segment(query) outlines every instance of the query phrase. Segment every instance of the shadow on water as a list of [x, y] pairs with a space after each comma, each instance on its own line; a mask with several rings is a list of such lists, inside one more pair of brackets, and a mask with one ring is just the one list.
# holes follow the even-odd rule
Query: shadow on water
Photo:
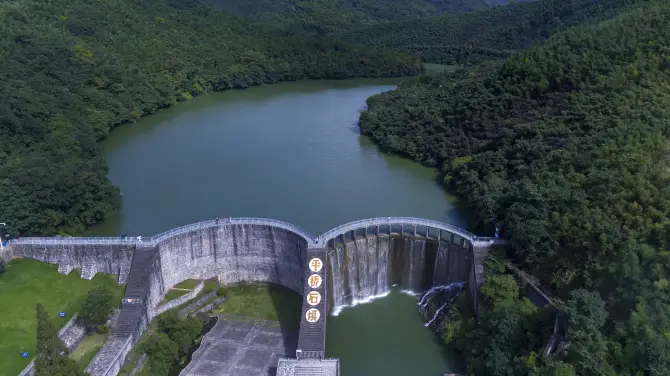
[[302, 305], [302, 297], [292, 290], [282, 286], [274, 284], [268, 284], [268, 292], [277, 315], [281, 331], [286, 357], [292, 358], [295, 357], [295, 352], [297, 348]]

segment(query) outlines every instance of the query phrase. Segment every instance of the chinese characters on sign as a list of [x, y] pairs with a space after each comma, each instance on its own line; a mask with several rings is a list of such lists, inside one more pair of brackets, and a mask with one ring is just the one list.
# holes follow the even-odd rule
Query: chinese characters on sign
[[310, 288], [315, 289], [319, 288], [322, 282], [322, 280], [321, 276], [317, 274], [312, 274], [308, 279], [308, 284]]
[[323, 265], [323, 261], [318, 258], [312, 258], [309, 263], [309, 267], [312, 272], [317, 273], [322, 270]]
[[314, 308], [312, 308], [307, 311], [305, 316], [307, 321], [311, 323], [314, 323], [318, 321], [320, 317], [320, 311]]
[[314, 306], [319, 304], [321, 300], [321, 296], [320, 293], [316, 291], [312, 291], [307, 294], [307, 300], [310, 305]]
[[[321, 276], [317, 274], [321, 271], [324, 265], [322, 260], [318, 258], [312, 258], [308, 264], [310, 271], [315, 274], [310, 275], [307, 280], [308, 287], [312, 289], [318, 289], [321, 285], [323, 281]], [[317, 291], [311, 291], [306, 294], [307, 303], [311, 306], [317, 306], [321, 301], [321, 294]], [[315, 308], [309, 308], [305, 314], [305, 319], [310, 323], [316, 323], [320, 318], [320, 311]]]

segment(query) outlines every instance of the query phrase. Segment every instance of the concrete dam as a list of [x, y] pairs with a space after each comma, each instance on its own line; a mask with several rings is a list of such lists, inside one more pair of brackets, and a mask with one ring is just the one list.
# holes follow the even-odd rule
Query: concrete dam
[[[255, 218], [235, 218], [205, 221], [177, 228], [152, 237], [119, 238], [77, 237], [70, 238], [50, 237], [23, 238], [11, 240], [0, 255], [5, 261], [14, 257], [26, 257], [58, 265], [59, 272], [68, 273], [75, 269], [81, 270], [81, 278], [91, 279], [98, 272], [117, 275], [119, 284], [127, 284], [120, 317], [111, 330], [109, 340], [89, 365], [87, 371], [93, 376], [113, 376], [118, 373], [127, 355], [158, 311], [158, 305], [171, 287], [187, 279], [204, 279], [217, 278], [221, 285], [243, 282], [267, 282], [282, 285], [304, 296], [296, 357], [278, 360], [277, 375], [325, 375], [339, 375], [339, 360], [325, 359], [326, 317], [331, 311], [387, 292], [394, 284], [417, 292], [453, 282], [463, 282], [470, 291], [476, 313], [479, 287], [484, 281], [483, 264], [490, 246], [505, 243], [495, 238], [479, 237], [455, 226], [427, 219], [404, 217], [385, 217], [354, 221], [315, 237], [292, 224], [275, 220]], [[192, 374], [206, 374], [197, 369]]]

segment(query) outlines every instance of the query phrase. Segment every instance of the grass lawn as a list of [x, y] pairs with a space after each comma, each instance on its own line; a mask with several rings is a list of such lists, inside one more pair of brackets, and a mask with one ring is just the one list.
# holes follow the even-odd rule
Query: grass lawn
[[107, 339], [107, 335], [105, 334], [92, 333], [92, 334], [85, 336], [82, 341], [71, 355], [70, 357], [75, 360], [81, 369], [84, 370], [93, 358], [102, 347]]
[[191, 290], [195, 288], [199, 283], [201, 281], [193, 279], [188, 279], [174, 286], [173, 288], [178, 288]]
[[[57, 266], [29, 259], [14, 259], [8, 265], [7, 271], [0, 275], [0, 366], [0, 376], [15, 376], [26, 366], [35, 355], [36, 337], [36, 317], [35, 308], [37, 303], [42, 303], [57, 328], [61, 328], [81, 306], [86, 299], [88, 291], [101, 283], [112, 289], [119, 304], [125, 287], [117, 284], [117, 277], [98, 273], [92, 281], [81, 279], [79, 271], [73, 270], [68, 276], [58, 273]], [[25, 359], [21, 357], [21, 351], [29, 351], [29, 357]], [[67, 317], [59, 318], [58, 313], [62, 311], [67, 312]]]
[[189, 293], [189, 291], [183, 290], [178, 290], [170, 289], [166, 294], [160, 304], [163, 304], [167, 302], [175, 299], [188, 293]]
[[225, 302], [217, 309], [212, 312], [214, 313], [227, 314], [259, 319], [278, 321], [287, 326], [298, 326], [300, 321], [302, 299], [300, 295], [285, 287], [273, 284], [238, 284], [225, 287], [228, 293]]
[[215, 290], [218, 288], [218, 280], [217, 278], [213, 278], [204, 281], [204, 285], [203, 288], [196, 298], [197, 298], [205, 294]]

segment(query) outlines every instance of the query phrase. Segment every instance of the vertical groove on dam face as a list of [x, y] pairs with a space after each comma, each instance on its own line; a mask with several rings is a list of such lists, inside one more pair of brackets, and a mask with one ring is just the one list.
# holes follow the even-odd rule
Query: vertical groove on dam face
[[402, 289], [420, 292], [427, 290], [434, 286], [459, 281], [467, 282], [471, 260], [468, 249], [442, 241], [417, 237], [380, 235], [376, 236], [358, 237], [354, 239], [334, 240], [329, 248], [329, 272], [331, 283], [328, 298], [336, 312], [339, 307], [355, 304], [387, 293], [392, 285], [398, 285]]

